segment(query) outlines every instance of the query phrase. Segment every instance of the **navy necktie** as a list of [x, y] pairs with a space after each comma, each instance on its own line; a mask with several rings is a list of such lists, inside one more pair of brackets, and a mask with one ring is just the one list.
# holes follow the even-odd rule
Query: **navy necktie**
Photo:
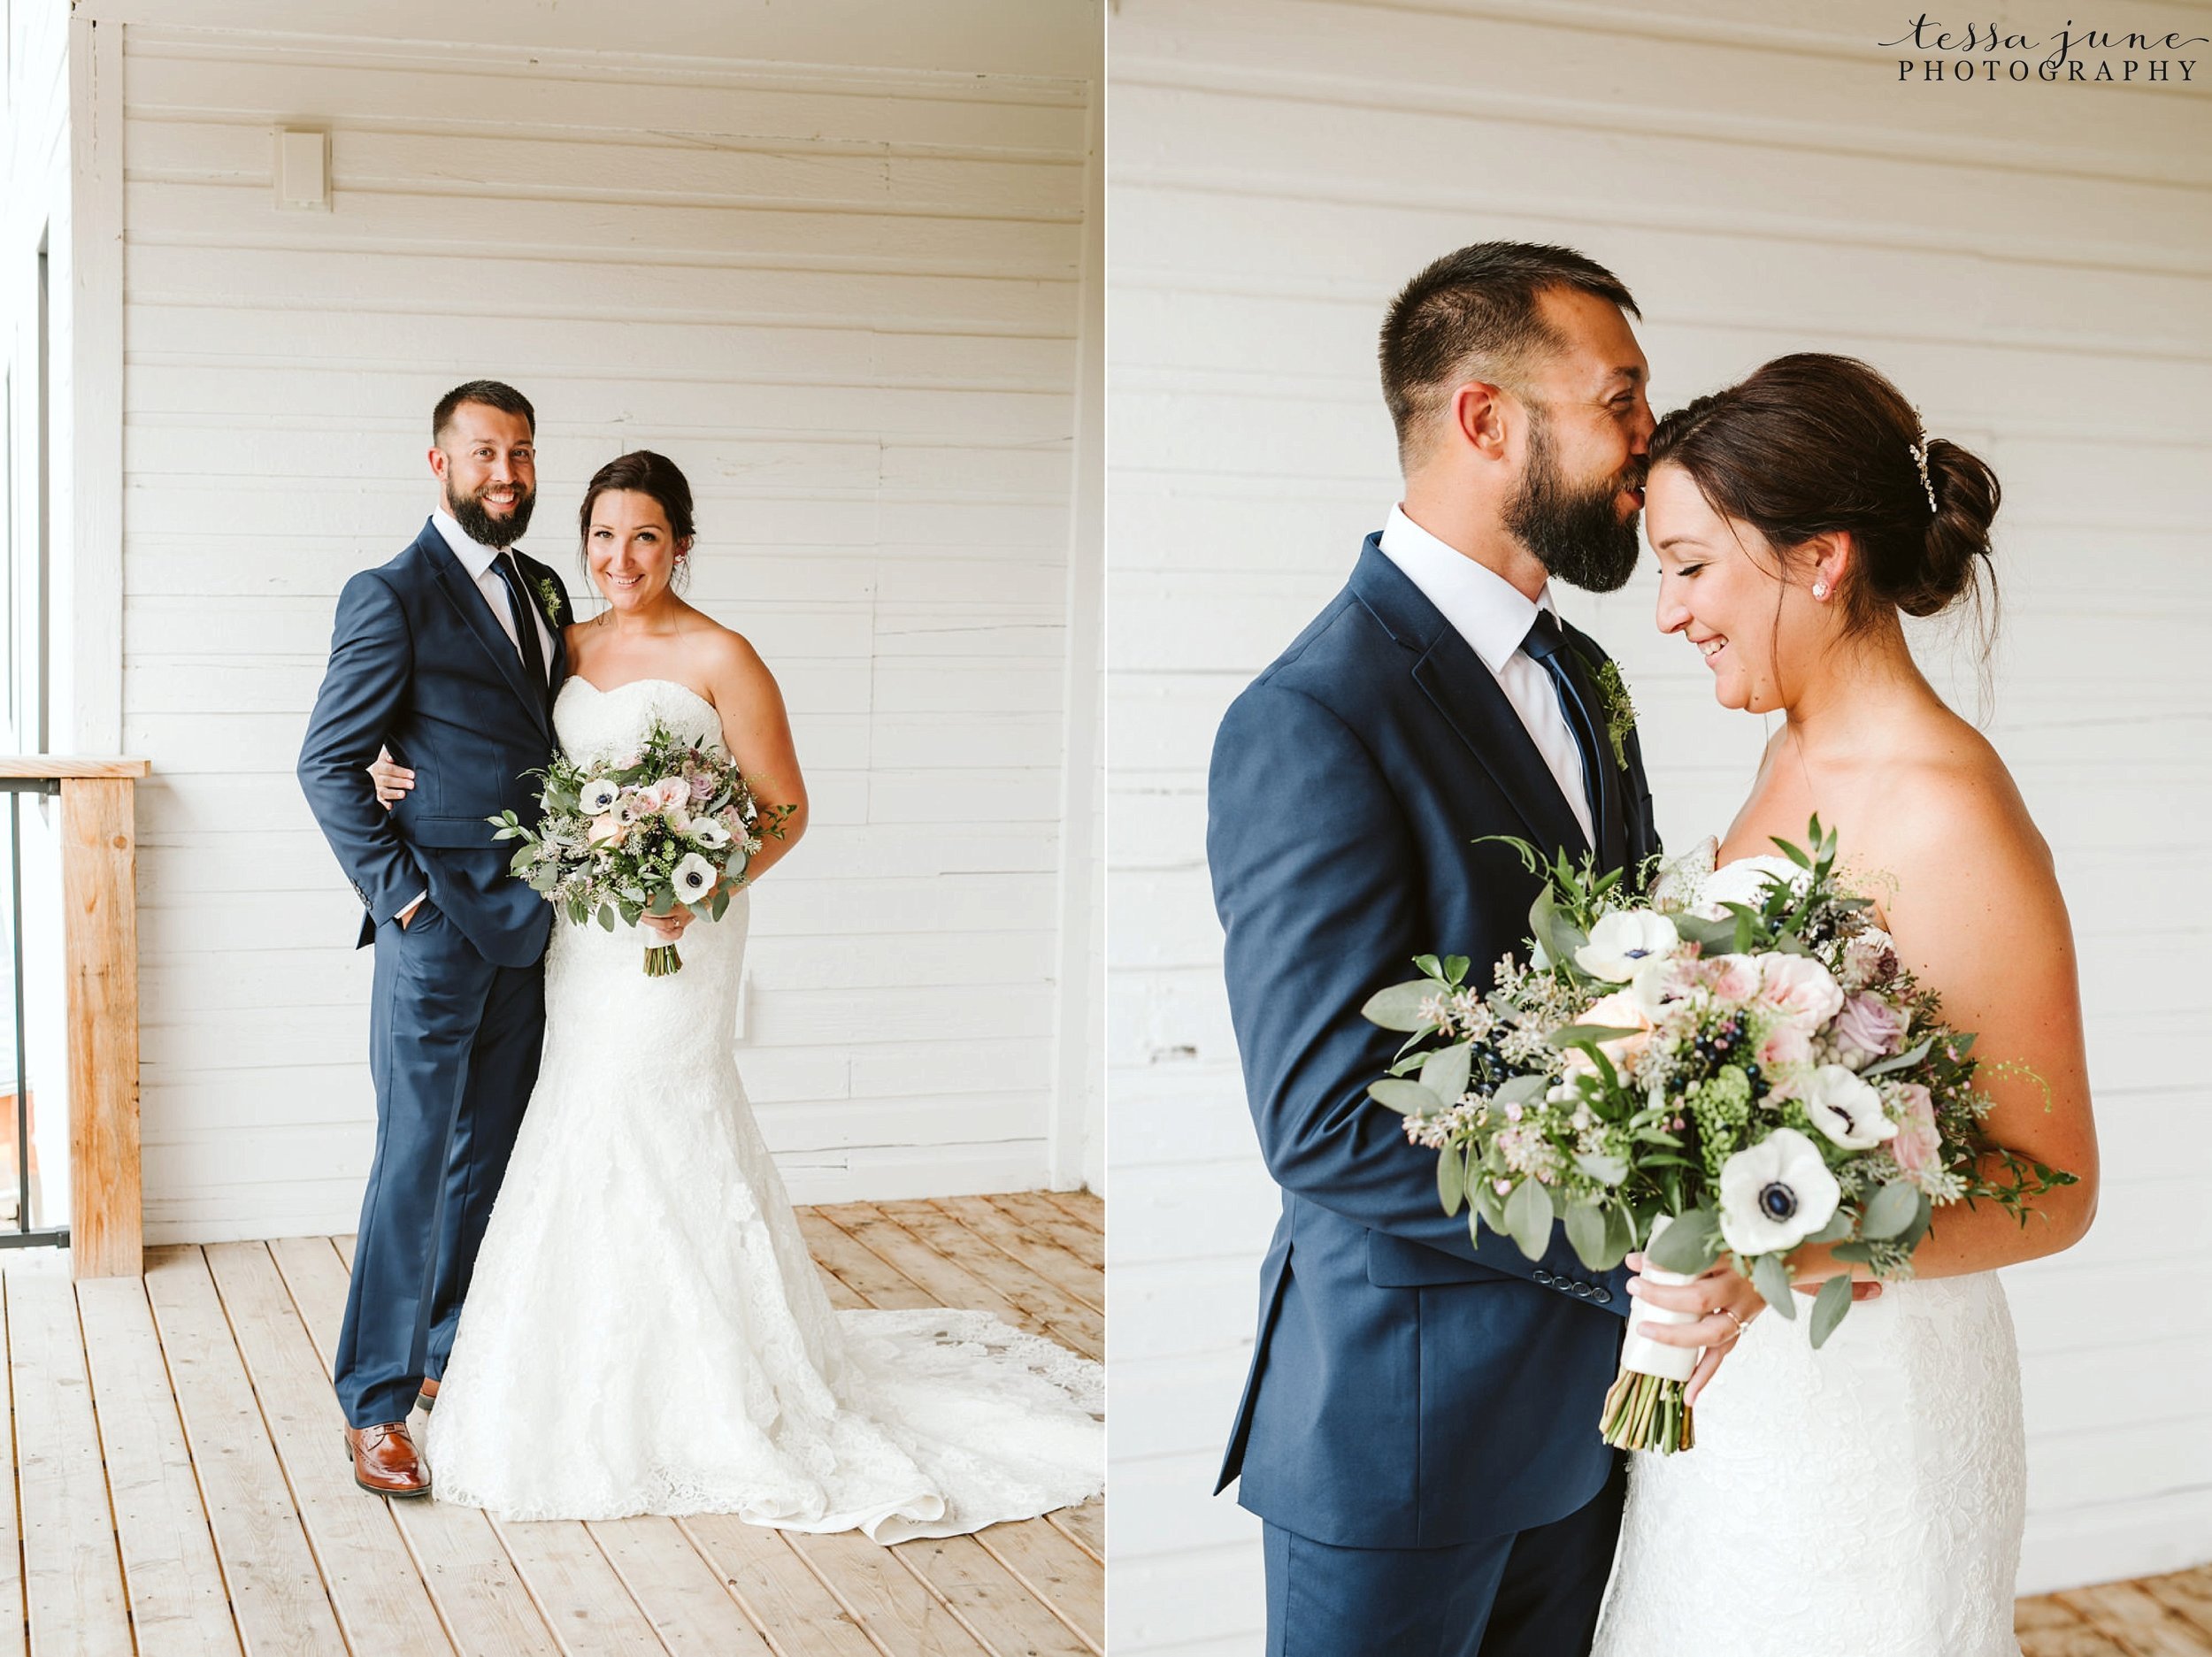
[[510, 553], [503, 550], [495, 556], [494, 564], [507, 588], [515, 631], [517, 647], [532, 683], [536, 687], [542, 701], [547, 687], [547, 669], [536, 625], [536, 608], [527, 594], [520, 573]]
[[1543, 667], [1552, 680], [1570, 731], [1582, 756], [1588, 803], [1601, 871], [1624, 867], [1629, 859], [1621, 786], [1611, 759], [1609, 739], [1601, 734], [1596, 714], [1594, 691], [1588, 683], [1555, 616], [1541, 609], [1521, 648]]

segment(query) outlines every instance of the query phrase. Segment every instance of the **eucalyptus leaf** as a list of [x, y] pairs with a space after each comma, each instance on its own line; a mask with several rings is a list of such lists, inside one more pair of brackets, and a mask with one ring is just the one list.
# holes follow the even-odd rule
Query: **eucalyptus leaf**
[[1815, 1350], [1822, 1346], [1849, 1310], [1852, 1303], [1850, 1276], [1847, 1273], [1827, 1279], [1816, 1297], [1810, 1319], [1810, 1344]]
[[1564, 1026], [1552, 1032], [1547, 1039], [1550, 1046], [1563, 1049], [1579, 1047], [1587, 1047], [1601, 1042], [1622, 1039], [1644, 1033], [1641, 1030], [1629, 1027], [1576, 1024]]
[[1874, 1245], [1864, 1241], [1847, 1241], [1833, 1245], [1831, 1251], [1833, 1259], [1849, 1263], [1868, 1264], [1873, 1257]]
[[1617, 1264], [1635, 1246], [1635, 1231], [1632, 1218], [1625, 1208], [1617, 1205], [1609, 1205], [1605, 1211], [1606, 1236], [1605, 1249], [1609, 1264], [1607, 1269]]
[[1628, 1164], [1624, 1159], [1608, 1153], [1593, 1151], [1578, 1154], [1574, 1158], [1577, 1166], [1590, 1178], [1607, 1186], [1617, 1186], [1628, 1177]]
[[1593, 1271], [1605, 1271], [1617, 1262], [1617, 1258], [1607, 1260], [1607, 1230], [1604, 1212], [1597, 1205], [1588, 1202], [1577, 1202], [1570, 1205], [1564, 1216], [1564, 1228], [1569, 1242], [1582, 1262]]
[[1432, 954], [1424, 954], [1414, 958], [1414, 964], [1424, 973], [1432, 978], [1442, 978], [1442, 963], [1439, 957]]
[[1548, 1089], [1549, 1078], [1540, 1075], [1518, 1075], [1510, 1078], [1498, 1086], [1492, 1097], [1493, 1102], [1501, 1107], [1509, 1104], [1530, 1104], [1543, 1096]]
[[1465, 1164], [1463, 1154], [1457, 1146], [1448, 1146], [1440, 1152], [1438, 1165], [1438, 1189], [1444, 1210], [1448, 1216], [1457, 1215], [1465, 1196]]
[[596, 918], [603, 930], [611, 932], [615, 928], [615, 916], [611, 906], [603, 903], [598, 909]]
[[1555, 1216], [1550, 1194], [1547, 1188], [1533, 1178], [1524, 1178], [1515, 1188], [1505, 1204], [1506, 1228], [1525, 1255], [1532, 1260], [1542, 1258], [1548, 1246], [1550, 1231]]
[[1444, 1101], [1417, 1082], [1394, 1078], [1383, 1078], [1370, 1084], [1367, 1092], [1371, 1098], [1402, 1115], [1413, 1116], [1440, 1112], [1444, 1107]]
[[1469, 1189], [1476, 1213], [1493, 1233], [1502, 1238], [1509, 1235], [1502, 1202], [1490, 1179], [1481, 1176], [1479, 1170], [1471, 1170]]
[[1910, 1182], [1900, 1180], [1886, 1184], [1867, 1204], [1861, 1223], [1861, 1233], [1865, 1239], [1881, 1240], [1894, 1238], [1909, 1227], [1918, 1214], [1920, 1193]]
[[1908, 1051], [1868, 1067], [1859, 1073], [1863, 1080], [1916, 1066], [1926, 1057], [1933, 1047], [1934, 1038], [1930, 1037]]
[[1421, 1004], [1436, 994], [1434, 986], [1425, 978], [1396, 985], [1375, 993], [1362, 1008], [1362, 1016], [1384, 1028], [1409, 1033], [1431, 1028], [1431, 1021], [1421, 1010]]
[[1419, 1078], [1420, 1083], [1448, 1105], [1457, 1102], [1467, 1091], [1471, 1066], [1471, 1045], [1463, 1043], [1432, 1053], [1424, 1062]]
[[1805, 1239], [1808, 1243], [1824, 1244], [1843, 1241], [1852, 1236], [1853, 1222], [1848, 1213], [1839, 1207], [1828, 1224], [1820, 1230]]
[[1648, 1244], [1644, 1254], [1652, 1265], [1686, 1276], [1696, 1276], [1710, 1266], [1717, 1256], [1719, 1242], [1717, 1218], [1709, 1210], [1696, 1208], [1678, 1216]]
[[1754, 1258], [1752, 1282], [1769, 1306], [1786, 1319], [1795, 1320], [1794, 1293], [1791, 1286], [1788, 1271], [1778, 1254], [1763, 1254]]

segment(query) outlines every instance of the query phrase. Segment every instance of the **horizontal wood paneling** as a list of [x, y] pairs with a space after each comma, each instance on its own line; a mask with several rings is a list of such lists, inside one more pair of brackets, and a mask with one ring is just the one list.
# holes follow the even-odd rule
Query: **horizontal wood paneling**
[[[2175, 1292], [2212, 1267], [2211, 1185], [2174, 1161], [2212, 1097], [2173, 1057], [2172, 1032], [2201, 1021], [2187, 967], [2212, 940], [2212, 897], [2164, 871], [2193, 866], [2212, 796], [2212, 579], [2196, 483], [2212, 444], [2201, 388], [2212, 342], [2212, 131], [2200, 92], [1901, 86], [1873, 42], [1898, 33], [1889, 12], [1861, 1], [1788, 17], [1754, 0], [1652, 9], [1565, 0], [1439, 0], [1416, 7], [1296, 0], [1125, 1], [1114, 22], [1111, 270], [1109, 1030], [1117, 1401], [1115, 1649], [1225, 1657], [1255, 1649], [1261, 1614], [1256, 1524], [1210, 1488], [1250, 1348], [1256, 1265], [1279, 1208], [1245, 1114], [1203, 853], [1205, 764], [1222, 709], [1329, 597], [1397, 493], [1392, 433], [1373, 379], [1374, 332], [1396, 287], [1437, 253], [1488, 236], [1570, 242], [1616, 269], [1637, 294], [1662, 410], [1801, 348], [1866, 356], [1922, 402], [1931, 429], [1985, 453], [2006, 486], [1998, 558], [2005, 602], [1987, 725], [2056, 852], [2080, 943], [2108, 1183], [2097, 1227], [2076, 1251], [2008, 1273], [2027, 1371], [2032, 1505], [2023, 1585], [2039, 1589], [2176, 1568], [2212, 1554], [2212, 1469], [2189, 1447], [2209, 1440], [2196, 1298]], [[1636, 695], [1665, 837], [1683, 847], [1732, 817], [1767, 732], [1715, 706], [1701, 665], [1652, 629], [1649, 575], [1608, 599], [1568, 595], [1570, 610], [1617, 654]], [[1978, 706], [1973, 638], [1933, 625], [1915, 644], [1959, 706]], [[2202, 8], [2152, 4], [2127, 26], [2204, 34]]]
[[[541, 499], [529, 548], [592, 609], [570, 528], [588, 472], [625, 448], [660, 448], [693, 478], [701, 528], [694, 600], [754, 640], [784, 687], [816, 806], [809, 840], [756, 896], [741, 1062], [793, 1190], [832, 1201], [1042, 1184], [1054, 1103], [1070, 510], [1088, 82], [1071, 76], [757, 62], [130, 25], [127, 37], [124, 727], [155, 764], [141, 803], [146, 1153], [150, 1232], [159, 1242], [342, 1229], [350, 1224], [373, 1140], [365, 1052], [368, 960], [350, 949], [357, 911], [290, 777], [344, 579], [406, 544], [434, 502], [423, 461], [428, 408], [449, 384], [480, 373], [511, 380], [539, 406]], [[333, 211], [275, 211], [269, 134], [282, 124], [329, 131]]]

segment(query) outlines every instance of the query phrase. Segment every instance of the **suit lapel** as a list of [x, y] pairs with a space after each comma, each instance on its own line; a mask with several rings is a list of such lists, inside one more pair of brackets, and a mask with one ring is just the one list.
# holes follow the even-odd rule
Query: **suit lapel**
[[1589, 849], [1588, 843], [1554, 775], [1530, 738], [1518, 715], [1485, 664], [1448, 624], [1412, 670], [1414, 678], [1519, 813], [1540, 850], [1564, 846], [1572, 855]]
[[[490, 610], [488, 601], [433, 524], [426, 528], [422, 543], [429, 554], [432, 570], [440, 587], [497, 666], [498, 670], [549, 740], [552, 734], [545, 694], [533, 689], [517, 647]], [[530, 625], [529, 617], [518, 618], [519, 625]]]
[[1412, 676], [1522, 818], [1532, 842], [1544, 849], [1563, 846], [1573, 855], [1590, 848], [1575, 815], [1509, 700], [1481, 658], [1410, 579], [1381, 553], [1377, 533], [1369, 537], [1354, 573], [1352, 589], [1400, 644], [1417, 652]]
[[[566, 602], [564, 596], [553, 614], [546, 616], [546, 629], [551, 640], [551, 655], [549, 660], [549, 697], [557, 695], [570, 671], [564, 632], [568, 620]], [[560, 586], [558, 579], [549, 568], [518, 553], [517, 558], [529, 585], [535, 588], [549, 579], [557, 590]]]

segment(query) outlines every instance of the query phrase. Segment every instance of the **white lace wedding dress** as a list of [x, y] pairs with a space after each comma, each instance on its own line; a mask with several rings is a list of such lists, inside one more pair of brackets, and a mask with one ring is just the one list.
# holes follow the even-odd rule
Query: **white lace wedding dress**
[[[1793, 1323], [1768, 1312], [1754, 1320], [1696, 1404], [1696, 1447], [1687, 1454], [1634, 1455], [1621, 1541], [1595, 1645], [1596, 1657], [2017, 1657], [2012, 1605], [2024, 1512], [2025, 1461], [2017, 1351], [2004, 1293], [1993, 1272], [1889, 1285], [1878, 1299], [1855, 1305], [1821, 1351], [1809, 1347], [1807, 1300]], [[1704, 897], [1751, 901], [1764, 872], [1792, 872], [1780, 858], [1742, 860], [1712, 873], [1713, 842], [1674, 870]]]
[[[742, 1089], [733, 1049], [749, 896], [741, 891], [719, 923], [692, 924], [680, 941], [681, 971], [655, 979], [641, 970], [645, 933], [557, 923], [546, 960], [547, 1038], [542, 1064], [483, 1244], [425, 1445], [436, 1497], [521, 1520], [727, 1512], [756, 1523], [816, 1532], [858, 1529], [878, 1541], [957, 1534], [1085, 1500], [1102, 1487], [1100, 1367], [979, 1311], [836, 1311], [829, 1305]], [[697, 742], [719, 741], [716, 711], [684, 686], [641, 680], [605, 692], [572, 677], [556, 701], [556, 726], [565, 751], [580, 756], [633, 752], [656, 717]]]

